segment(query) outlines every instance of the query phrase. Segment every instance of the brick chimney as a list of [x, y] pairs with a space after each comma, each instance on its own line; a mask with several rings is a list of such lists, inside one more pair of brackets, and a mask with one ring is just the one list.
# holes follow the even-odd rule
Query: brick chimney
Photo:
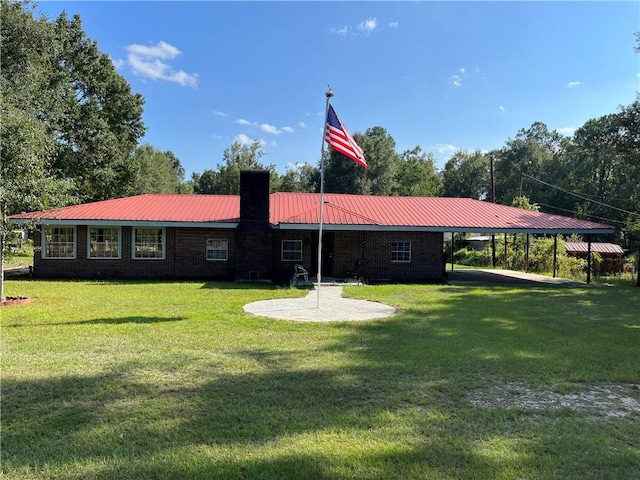
[[269, 204], [269, 170], [241, 170], [240, 175], [240, 219], [236, 234], [237, 251], [236, 256], [236, 281], [251, 280], [271, 281], [272, 276], [272, 230], [269, 220], [270, 209]]

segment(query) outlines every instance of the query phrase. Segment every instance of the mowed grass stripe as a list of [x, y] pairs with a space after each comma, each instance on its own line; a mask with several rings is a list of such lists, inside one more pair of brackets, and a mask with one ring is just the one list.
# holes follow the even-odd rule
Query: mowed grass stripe
[[521, 478], [632, 478], [640, 476], [638, 413], [610, 419], [597, 412], [566, 409], [473, 408], [468, 397], [476, 389], [515, 382], [565, 393], [594, 384], [640, 385], [638, 288], [527, 288], [408, 285], [345, 287], [346, 296], [385, 302], [400, 308], [399, 314], [386, 320], [314, 324], [289, 322], [249, 316], [242, 311], [243, 304], [258, 300], [306, 295], [307, 291], [256, 284], [185, 282], [101, 282], [9, 280], [6, 294], [31, 296], [30, 305], [2, 308], [2, 471], [6, 478], [88, 478], [105, 479], [150, 478], [438, 478], [442, 479]]

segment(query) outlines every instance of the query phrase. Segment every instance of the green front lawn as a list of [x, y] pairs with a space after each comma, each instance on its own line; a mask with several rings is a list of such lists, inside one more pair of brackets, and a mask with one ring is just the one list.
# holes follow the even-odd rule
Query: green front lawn
[[[400, 307], [400, 313], [390, 319], [358, 323], [308, 324], [246, 316], [241, 306], [254, 300], [307, 295], [307, 290], [280, 289], [260, 284], [177, 282], [69, 282], [9, 280], [6, 295], [29, 295], [30, 305], [2, 308], [2, 472], [7, 479], [580, 479], [640, 479], [640, 355], [640, 288], [548, 287], [533, 288], [402, 285], [345, 287], [347, 296], [381, 301]], [[576, 401], [602, 390], [614, 391], [613, 400]], [[560, 397], [567, 405], [552, 404]]]

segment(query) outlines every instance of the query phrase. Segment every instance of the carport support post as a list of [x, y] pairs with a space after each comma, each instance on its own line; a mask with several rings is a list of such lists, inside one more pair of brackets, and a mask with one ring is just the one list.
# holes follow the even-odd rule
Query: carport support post
[[454, 246], [455, 236], [455, 232], [451, 232], [451, 271], [454, 271], [454, 253], [455, 249]]
[[530, 235], [528, 232], [526, 235], [525, 255], [525, 272], [528, 273], [529, 267], [529, 240]]
[[504, 236], [504, 269], [506, 270], [508, 266], [507, 263], [507, 241], [508, 241], [507, 237], [507, 233], [505, 231]]
[[497, 264], [496, 259], [496, 251], [495, 234], [492, 234], [491, 238], [492, 248], [492, 267], [495, 268]]
[[587, 284], [591, 284], [591, 275], [592, 263], [591, 242], [591, 235], [587, 236], [588, 243], [587, 256], [588, 256], [587, 275]]
[[557, 244], [558, 238], [558, 234], [554, 234], [554, 242], [553, 263], [553, 278], [556, 278], [557, 266], [557, 248], [558, 242]]

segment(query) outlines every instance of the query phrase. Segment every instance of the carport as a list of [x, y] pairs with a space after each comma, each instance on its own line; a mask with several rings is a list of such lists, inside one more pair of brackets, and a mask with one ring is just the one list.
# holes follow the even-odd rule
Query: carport
[[554, 236], [553, 278], [556, 278], [557, 268], [557, 243], [558, 235], [582, 235], [587, 245], [587, 283], [591, 283], [592, 259], [592, 243], [595, 236], [602, 235], [611, 235], [616, 231], [613, 226], [572, 218], [549, 214], [531, 210], [508, 207], [486, 202], [484, 208], [474, 210], [473, 219], [469, 222], [467, 212], [454, 212], [453, 219], [468, 220], [467, 225], [460, 223], [447, 230], [451, 235], [451, 273], [454, 269], [453, 256], [455, 249], [455, 233], [462, 233], [473, 232], [478, 234], [491, 236], [493, 266], [497, 265], [497, 254], [495, 244], [495, 235], [504, 235], [503, 265], [506, 271], [507, 265], [508, 234], [526, 234], [525, 253], [525, 273], [528, 273], [528, 260], [531, 235]]

